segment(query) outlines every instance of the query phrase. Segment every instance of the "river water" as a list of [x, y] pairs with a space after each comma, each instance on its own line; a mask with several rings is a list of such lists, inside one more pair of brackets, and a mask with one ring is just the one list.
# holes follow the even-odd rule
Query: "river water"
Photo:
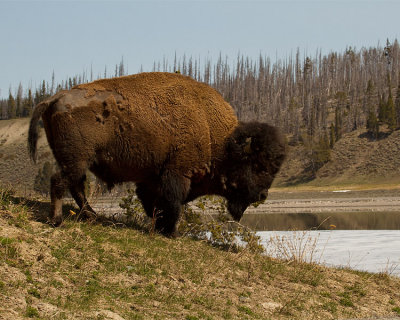
[[[324, 230], [322, 231], [259, 231], [257, 235], [260, 235], [265, 246], [268, 254], [278, 257], [285, 258], [290, 250], [292, 254], [303, 255], [303, 259], [331, 266], [352, 268], [352, 269], [377, 273], [381, 272], [385, 272], [392, 275], [400, 276], [400, 230]], [[285, 242], [286, 249], [282, 247]], [[293, 248], [287, 248], [288, 245]]]

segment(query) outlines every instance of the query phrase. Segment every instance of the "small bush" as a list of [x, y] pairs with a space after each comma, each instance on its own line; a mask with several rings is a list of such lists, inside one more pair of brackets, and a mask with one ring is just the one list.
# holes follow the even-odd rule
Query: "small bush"
[[[226, 202], [222, 198], [216, 197], [201, 197], [191, 205], [189, 204], [185, 205], [178, 227], [178, 232], [184, 237], [189, 237], [198, 240], [204, 240], [215, 246], [222, 248], [226, 250], [237, 251], [244, 247], [248, 250], [254, 253], [263, 253], [264, 249], [261, 243], [261, 238], [252, 230], [230, 219], [227, 213]], [[149, 219], [146, 215], [140, 201], [136, 196], [134, 190], [130, 189], [127, 196], [123, 198], [120, 207], [126, 210], [124, 213], [127, 218], [127, 223], [131, 226], [138, 228], [142, 230], [153, 231], [154, 223], [154, 219]]]
[[128, 225], [141, 230], [149, 230], [149, 219], [146, 214], [142, 206], [140, 201], [137, 197], [134, 189], [127, 189], [127, 196], [121, 199], [120, 207], [125, 210], [124, 214], [125, 214], [127, 220], [126, 222]]

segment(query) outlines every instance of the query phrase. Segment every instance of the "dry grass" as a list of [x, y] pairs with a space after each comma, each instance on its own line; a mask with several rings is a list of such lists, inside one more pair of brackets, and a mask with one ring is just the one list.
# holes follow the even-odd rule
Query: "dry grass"
[[[364, 317], [378, 315], [396, 315], [400, 307], [400, 279], [385, 275], [325, 268], [312, 263], [278, 260], [252, 253], [248, 250], [233, 252], [224, 251], [211, 246], [202, 241], [196, 241], [186, 238], [172, 239], [127, 228], [78, 222], [67, 220], [62, 227], [56, 229], [37, 221], [26, 205], [4, 195], [1, 199], [0, 222], [0, 319], [21, 319], [26, 318], [49, 319], [308, 319], [327, 319]], [[13, 206], [20, 209], [10, 211]]]

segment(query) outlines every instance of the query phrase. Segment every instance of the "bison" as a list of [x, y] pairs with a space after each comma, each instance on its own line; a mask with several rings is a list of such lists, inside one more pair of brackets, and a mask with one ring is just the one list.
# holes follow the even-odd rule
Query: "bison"
[[255, 122], [239, 122], [232, 108], [217, 91], [205, 84], [179, 74], [153, 72], [96, 81], [76, 86], [69, 90], [62, 91], [40, 103], [34, 109], [29, 128], [28, 146], [31, 157], [35, 162], [38, 136], [38, 121], [42, 118], [47, 139], [60, 170], [51, 177], [51, 205], [49, 221], [58, 226], [62, 221], [62, 198], [66, 190], [70, 192], [83, 214], [90, 217], [96, 214], [85, 198], [84, 185], [88, 169], [111, 188], [116, 184], [130, 181], [136, 183], [136, 192], [148, 216], [152, 217], [157, 212], [155, 226], [156, 230], [167, 236], [174, 236], [182, 205], [202, 195], [213, 194], [227, 198], [228, 211], [235, 220], [239, 221], [247, 207], [252, 203], [265, 200], [269, 189], [285, 157], [285, 144], [277, 129], [265, 123]]

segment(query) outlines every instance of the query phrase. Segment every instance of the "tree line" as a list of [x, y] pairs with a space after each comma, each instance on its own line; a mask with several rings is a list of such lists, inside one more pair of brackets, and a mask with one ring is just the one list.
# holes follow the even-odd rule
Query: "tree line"
[[96, 79], [115, 77], [126, 75], [126, 71], [127, 69], [122, 58], [120, 63], [115, 65], [115, 72], [111, 73], [107, 72], [107, 68], [106, 66], [103, 73], [98, 75], [94, 79], [92, 67], [89, 73], [85, 71], [81, 74], [66, 78], [59, 83], [56, 83], [54, 71], [52, 74], [51, 82], [44, 80], [41, 83], [37, 88], [33, 89], [31, 87], [24, 91], [21, 83], [20, 83], [16, 92], [12, 92], [11, 86], [9, 90], [9, 94], [7, 99], [0, 99], [0, 120], [30, 117], [34, 107], [36, 105], [47, 98], [62, 90], [68, 90], [79, 84], [91, 82]]
[[[296, 53], [285, 59], [279, 59], [273, 63], [269, 57], [260, 55], [256, 60], [239, 54], [233, 63], [228, 57], [219, 56], [214, 63], [211, 58], [202, 59], [184, 55], [180, 57], [175, 56], [173, 61], [164, 60], [153, 64], [152, 71], [177, 72], [209, 84], [218, 90], [234, 108], [240, 120], [255, 120], [266, 121], [279, 127], [290, 137], [292, 144], [305, 138], [318, 143], [327, 137], [330, 147], [345, 133], [366, 126], [371, 133], [378, 138], [380, 126], [386, 125], [393, 130], [400, 126], [400, 50], [397, 38], [392, 43], [387, 39], [385, 46], [356, 49], [348, 46], [343, 52], [331, 52], [323, 55], [320, 49], [313, 55], [301, 55], [299, 48]], [[2, 119], [30, 116], [33, 106], [60, 90], [69, 89], [75, 85], [94, 80], [92, 69], [89, 74], [85, 73], [65, 80], [56, 85], [53, 74], [50, 84], [44, 80], [39, 88], [24, 91], [21, 84], [15, 93], [9, 92], [9, 97], [0, 101]], [[115, 72], [107, 73], [107, 67], [98, 78], [126, 75], [126, 68], [122, 59], [115, 67]]]

